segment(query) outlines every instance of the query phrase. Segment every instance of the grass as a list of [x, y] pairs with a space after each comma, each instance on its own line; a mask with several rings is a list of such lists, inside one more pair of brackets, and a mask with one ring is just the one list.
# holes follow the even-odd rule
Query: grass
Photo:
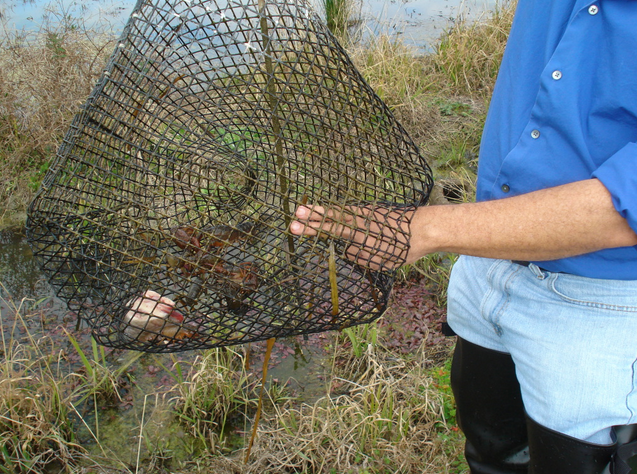
[[177, 383], [178, 399], [175, 408], [181, 421], [186, 424], [195, 436], [204, 442], [209, 452], [223, 451], [228, 452], [234, 441], [227, 433], [230, 421], [246, 411], [254, 411], [257, 401], [255, 394], [249, 389], [251, 382], [245, 369], [242, 356], [231, 349], [216, 349], [204, 353], [195, 364], [196, 369], [191, 376]]
[[89, 94], [113, 47], [113, 39], [95, 32], [80, 29], [73, 25], [64, 24], [55, 28], [45, 27], [34, 37], [22, 32], [9, 32], [5, 29], [0, 37], [0, 122], [0, 208], [4, 210], [0, 215], [0, 227], [24, 222], [26, 208], [37, 189], [73, 116]]
[[[147, 356], [113, 363], [101, 348], [73, 336], [62, 350], [28, 322], [38, 316], [17, 306], [11, 310], [18, 316], [9, 324], [4, 320], [0, 372], [0, 473], [93, 472], [257, 473], [460, 473], [467, 472], [461, 454], [462, 438], [454, 424], [454, 407], [448, 384], [448, 366], [424, 347], [407, 355], [397, 355], [383, 346], [383, 331], [375, 326], [355, 327], [334, 335], [325, 395], [314, 401], [301, 403], [291, 399], [283, 384], [271, 384], [250, 463], [243, 465], [243, 450], [255, 406], [258, 381], [245, 370], [240, 351], [218, 350], [203, 353], [190, 367], [177, 360], [163, 363], [172, 383], [164, 393], [152, 393], [131, 375], [134, 367], [149, 363]], [[441, 201], [461, 201], [473, 199], [477, 150], [487, 107], [514, 8], [505, 3], [490, 20], [475, 25], [459, 20], [444, 34], [433, 54], [419, 57], [401, 43], [382, 37], [363, 45], [348, 45], [349, 53], [367, 81], [376, 90], [422, 150], [434, 170]], [[74, 113], [87, 96], [113, 45], [113, 39], [67, 24], [60, 30], [44, 29], [34, 38], [4, 34], [0, 42], [0, 227], [24, 222], [25, 212]], [[101, 422], [114, 404], [133, 403], [139, 415], [125, 433], [134, 433], [133, 458], [121, 459], [110, 448]], [[434, 255], [401, 270], [402, 280], [426, 277], [442, 305], [453, 255]], [[169, 425], [157, 414], [161, 399], [175, 421]], [[67, 362], [70, 352], [78, 362], [73, 366]], [[88, 438], [96, 448], [89, 451], [84, 445]], [[151, 437], [151, 428], [156, 425], [158, 434]], [[177, 450], [190, 453], [178, 459]]]
[[499, 67], [514, 13], [515, 2], [508, 1], [497, 6], [488, 21], [469, 24], [464, 18], [458, 18], [453, 26], [442, 38], [435, 49], [435, 53], [431, 56], [433, 69], [443, 76], [445, 84], [461, 93], [470, 94], [476, 93], [490, 95]]
[[[43, 467], [55, 464], [65, 469], [73, 465], [77, 457], [82, 455], [84, 450], [76, 441], [72, 427], [71, 418], [73, 399], [71, 377], [56, 370], [61, 354], [54, 354], [47, 351], [49, 347], [45, 338], [36, 340], [31, 333], [25, 342], [17, 342], [12, 336], [6, 338], [5, 323], [0, 315], [0, 322], [3, 329], [2, 346], [3, 360], [0, 368], [0, 472], [6, 473], [23, 472], [39, 472]], [[20, 313], [20, 309], [13, 306], [13, 311], [18, 315], [10, 333], [19, 325], [26, 325], [25, 320]]]
[[402, 43], [383, 36], [372, 39], [367, 44], [351, 45], [350, 53], [356, 65], [370, 85], [390, 108], [421, 149], [435, 173], [435, 177], [445, 177], [454, 172], [469, 173], [475, 179], [476, 158], [487, 109], [508, 35], [516, 5], [515, 1], [506, 0], [497, 6], [491, 15], [476, 23], [470, 23], [461, 15], [441, 37], [431, 54], [418, 57], [413, 50]]
[[87, 355], [78, 340], [71, 334], [67, 332], [67, 336], [73, 347], [76, 351], [83, 365], [82, 370], [82, 389], [75, 393], [80, 397], [79, 402], [81, 403], [90, 398], [92, 398], [94, 405], [97, 406], [97, 400], [113, 401], [116, 399], [120, 399], [119, 394], [121, 387], [121, 381], [126, 374], [130, 366], [140, 357], [141, 353], [131, 353], [127, 360], [120, 365], [115, 369], [111, 369], [108, 364], [106, 359], [104, 347], [98, 346], [95, 340], [91, 338], [91, 353]]
[[353, 2], [346, 0], [323, 0], [322, 4], [327, 25], [330, 31], [340, 40], [345, 42], [348, 40], [347, 36], [351, 11], [353, 6]]
[[282, 472], [283, 467], [289, 472], [328, 473], [367, 472], [371, 473], [394, 472], [445, 472], [449, 459], [438, 441], [440, 434], [448, 434], [442, 418], [442, 401], [440, 395], [432, 386], [428, 371], [420, 364], [397, 359], [377, 346], [370, 345], [361, 358], [366, 370], [354, 378], [341, 377], [343, 394], [325, 397], [313, 404], [279, 410], [267, 426], [263, 427], [254, 455], [264, 472]]
[[[114, 363], [90, 338], [73, 338], [63, 347], [32, 324], [42, 317], [36, 310], [27, 311], [4, 298], [3, 305], [14, 317], [0, 320], [4, 328], [2, 346], [4, 357], [0, 370], [0, 472], [13, 473], [145, 472], [150, 466], [185, 474], [204, 472], [224, 473], [289, 472], [328, 473], [365, 472], [446, 473], [459, 456], [460, 439], [450, 414], [454, 404], [445, 390], [440, 390], [441, 372], [426, 347], [407, 357], [399, 357], [383, 347], [383, 331], [375, 324], [353, 328], [329, 339], [332, 350], [326, 361], [329, 367], [323, 396], [303, 404], [295, 399], [282, 383], [268, 383], [261, 423], [249, 463], [242, 462], [254, 415], [259, 377], [246, 369], [243, 353], [230, 349], [217, 349], [201, 352], [192, 363], [184, 364], [176, 359], [163, 367], [172, 380], [170, 388], [150, 390], [133, 374], [154, 355], [124, 354], [124, 362]], [[136, 413], [129, 428], [115, 428], [120, 448], [114, 448], [109, 420], [113, 418], [113, 407], [128, 394], [135, 393]], [[166, 398], [163, 416], [158, 414], [158, 399]], [[129, 433], [137, 433], [131, 446], [126, 445]]]

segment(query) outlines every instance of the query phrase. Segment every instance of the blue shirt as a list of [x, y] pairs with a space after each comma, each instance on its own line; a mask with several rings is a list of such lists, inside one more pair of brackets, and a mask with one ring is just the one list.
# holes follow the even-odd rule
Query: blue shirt
[[[477, 200], [489, 200], [503, 198], [593, 177], [599, 179], [611, 193], [615, 208], [637, 232], [637, 0], [519, 0], [518, 6], [494, 91], [481, 145], [479, 166]], [[637, 280], [637, 247], [604, 250], [575, 257], [538, 263], [545, 269], [595, 278]]]

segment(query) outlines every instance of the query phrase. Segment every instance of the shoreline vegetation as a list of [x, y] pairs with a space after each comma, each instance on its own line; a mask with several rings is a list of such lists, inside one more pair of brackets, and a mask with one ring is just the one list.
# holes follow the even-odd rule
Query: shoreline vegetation
[[[200, 351], [189, 358], [179, 354], [165, 357], [106, 349], [95, 344], [84, 329], [75, 332], [75, 319], [53, 315], [50, 301], [16, 301], [0, 287], [0, 473], [122, 473], [235, 474], [251, 473], [366, 474], [394, 473], [467, 474], [462, 452], [462, 437], [455, 423], [455, 410], [449, 384], [449, 359], [452, 341], [439, 335], [440, 322], [444, 319], [444, 296], [452, 255], [432, 255], [403, 270], [389, 310], [377, 323], [291, 341], [281, 341], [273, 357], [313, 351], [321, 361], [315, 378], [323, 384], [316, 393], [302, 395], [294, 381], [271, 379], [266, 388], [262, 417], [248, 464], [243, 462], [260, 387], [261, 345]], [[458, 19], [440, 39], [432, 53], [421, 57], [395, 39], [380, 36], [360, 44], [350, 32], [345, 47], [368, 83], [387, 104], [421, 150], [433, 170], [437, 185], [431, 199], [435, 204], [473, 200], [480, 133], [514, 11], [514, 3], [506, 3], [474, 25]], [[71, 21], [55, 28], [43, 28], [35, 39], [27, 40], [18, 33], [0, 33], [0, 229], [21, 228], [27, 209], [73, 116], [88, 95], [117, 39], [79, 27]], [[333, 21], [342, 32], [342, 16]]]

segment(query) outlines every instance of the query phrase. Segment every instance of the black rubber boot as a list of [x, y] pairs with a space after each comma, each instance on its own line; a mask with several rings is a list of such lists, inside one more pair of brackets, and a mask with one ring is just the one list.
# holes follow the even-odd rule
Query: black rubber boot
[[[617, 440], [618, 448], [614, 455], [608, 470], [608, 474], [637, 474], [637, 424], [614, 426], [613, 431]], [[603, 474], [607, 474], [605, 470]]]
[[586, 442], [558, 432], [541, 425], [529, 418], [527, 424], [528, 428], [529, 448], [531, 459], [529, 474], [602, 474], [608, 472], [608, 466], [611, 458], [617, 449], [618, 443], [607, 445], [600, 445]]
[[525, 414], [518, 382], [516, 378], [514, 364], [509, 354], [484, 348], [462, 339], [458, 338], [452, 364], [451, 383], [457, 406], [457, 420], [467, 439], [465, 453], [472, 474], [516, 474], [528, 472], [527, 430]]

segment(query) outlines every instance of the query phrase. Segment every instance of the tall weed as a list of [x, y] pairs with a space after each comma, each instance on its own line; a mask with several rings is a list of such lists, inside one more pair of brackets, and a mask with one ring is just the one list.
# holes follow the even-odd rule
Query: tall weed
[[471, 94], [478, 93], [489, 96], [492, 91], [508, 36], [513, 16], [517, 2], [513, 0], [506, 0], [501, 4], [497, 5], [493, 14], [489, 16], [488, 20], [470, 23], [461, 15], [443, 36], [436, 47], [432, 59], [434, 70], [442, 75], [442, 80], [447, 82], [458, 93]]
[[23, 221], [27, 205], [40, 183], [72, 118], [90, 92], [112, 48], [112, 38], [81, 29], [74, 25], [64, 24], [54, 28], [45, 27], [37, 34], [4, 29], [0, 31], [0, 200], [5, 214], [0, 216], [6, 225]]
[[410, 361], [396, 358], [380, 349], [370, 345], [363, 355], [367, 369], [354, 379], [346, 380], [340, 395], [330, 394], [311, 405], [307, 404], [296, 407], [275, 408], [275, 413], [263, 422], [253, 453], [256, 462], [244, 472], [310, 472], [318, 474], [363, 472], [380, 474], [390, 472], [439, 474], [449, 472], [458, 455], [459, 443], [443, 447], [440, 441], [442, 435], [448, 436], [450, 430], [444, 422], [444, 399], [433, 387], [431, 376], [422, 360], [417, 357]]
[[256, 399], [248, 389], [249, 381], [242, 363], [243, 359], [233, 349], [219, 348], [205, 352], [196, 362], [192, 374], [176, 385], [179, 396], [175, 409], [183, 423], [189, 426], [193, 434], [204, 441], [210, 451], [214, 452], [221, 447], [227, 447], [225, 436], [228, 425], [230, 419], [235, 418], [256, 406]]
[[[75, 464], [74, 458], [83, 452], [83, 448], [76, 442], [71, 419], [71, 411], [69, 407], [71, 382], [67, 376], [58, 370], [60, 354], [51, 353], [49, 341], [45, 338], [30, 337], [22, 343], [6, 336], [12, 332], [2, 330], [2, 349], [3, 359], [0, 365], [0, 472], [6, 473], [39, 472], [48, 466], [55, 465], [67, 469]], [[0, 313], [0, 327], [6, 328], [2, 313]], [[21, 308], [8, 304], [15, 312], [19, 313]], [[26, 325], [19, 315], [16, 324]]]

